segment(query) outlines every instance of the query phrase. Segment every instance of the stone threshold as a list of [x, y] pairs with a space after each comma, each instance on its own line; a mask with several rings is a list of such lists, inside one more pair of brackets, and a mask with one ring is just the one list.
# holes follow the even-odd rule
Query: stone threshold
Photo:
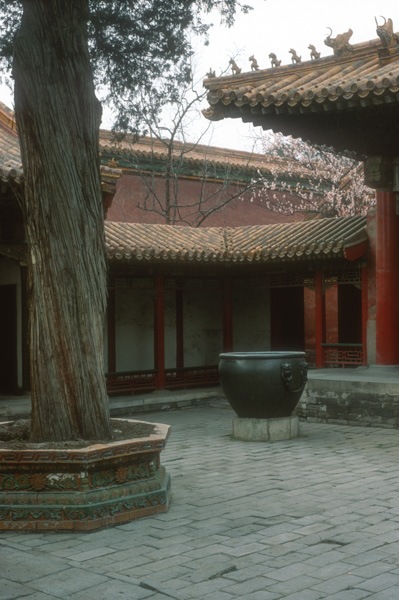
[[[145, 394], [114, 396], [110, 397], [110, 411], [111, 417], [134, 415], [145, 413], [181, 409], [202, 406], [208, 406], [231, 409], [220, 387], [202, 389], [171, 391], [163, 390]], [[29, 418], [31, 407], [31, 401], [29, 393], [22, 396], [0, 396], [0, 420], [7, 421], [17, 418]]]

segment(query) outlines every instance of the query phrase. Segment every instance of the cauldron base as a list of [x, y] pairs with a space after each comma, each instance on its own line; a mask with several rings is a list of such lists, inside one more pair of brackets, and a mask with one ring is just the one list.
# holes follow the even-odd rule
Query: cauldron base
[[240, 418], [238, 417], [233, 419], [233, 437], [238, 440], [244, 441], [265, 442], [271, 442], [292, 439], [299, 436], [299, 420], [297, 416], [289, 416], [286, 417], [266, 419], [248, 418]]

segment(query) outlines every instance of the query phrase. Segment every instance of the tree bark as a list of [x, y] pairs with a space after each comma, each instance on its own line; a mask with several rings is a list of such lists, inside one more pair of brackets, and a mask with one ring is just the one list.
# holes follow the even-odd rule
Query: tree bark
[[55, 441], [71, 439], [106, 439], [110, 437], [108, 406], [105, 384], [103, 358], [103, 326], [106, 303], [106, 260], [99, 160], [98, 135], [102, 109], [95, 95], [87, 42], [87, 20], [89, 13], [88, 0], [22, 0], [24, 14], [14, 44], [15, 109], [25, 181], [25, 195], [22, 206], [30, 255], [28, 264], [32, 402], [32, 441]]

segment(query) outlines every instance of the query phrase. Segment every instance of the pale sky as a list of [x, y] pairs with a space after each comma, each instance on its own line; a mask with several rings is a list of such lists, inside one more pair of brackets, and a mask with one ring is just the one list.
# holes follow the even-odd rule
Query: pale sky
[[[216, 71], [216, 75], [226, 68], [230, 56], [238, 53], [236, 61], [243, 73], [250, 70], [249, 56], [254, 55], [261, 69], [270, 67], [269, 53], [274, 52], [282, 65], [291, 64], [291, 56], [288, 51], [292, 47], [303, 60], [310, 60], [310, 51], [306, 48], [312, 43], [324, 58], [334, 52], [323, 43], [329, 32], [329, 26], [333, 31], [333, 37], [350, 29], [354, 31], [349, 43], [355, 44], [377, 38], [375, 16], [380, 24], [384, 22], [380, 16], [393, 19], [394, 31], [399, 31], [399, 0], [251, 0], [247, 0], [255, 9], [248, 14], [238, 16], [233, 28], [229, 30], [218, 26], [216, 16], [208, 48], [202, 48], [201, 53], [203, 57], [204, 74], [211, 68]], [[251, 151], [252, 141], [251, 134], [252, 126], [244, 123], [239, 119], [226, 119], [215, 124], [211, 145]]]
[[[284, 65], [291, 63], [291, 56], [288, 51], [291, 47], [306, 61], [309, 57], [308, 44], [314, 44], [323, 57], [332, 55], [332, 49], [324, 45], [324, 40], [329, 33], [328, 28], [333, 29], [333, 37], [350, 29], [354, 32], [350, 42], [354, 44], [377, 38], [376, 31], [375, 17], [382, 23], [382, 17], [392, 18], [395, 31], [399, 31], [399, 7], [398, 0], [244, 0], [255, 8], [247, 15], [238, 14], [234, 27], [227, 29], [219, 25], [219, 16], [216, 12], [209, 18], [213, 25], [210, 36], [210, 44], [206, 47], [199, 43], [197, 52], [198, 76], [202, 79], [210, 69], [215, 70], [217, 75], [226, 69], [230, 57], [234, 56], [243, 73], [250, 70], [249, 56], [254, 55], [261, 69], [270, 67], [269, 53], [274, 52]], [[213, 125], [213, 133], [210, 139], [204, 140], [215, 146], [246, 150], [250, 150], [252, 145], [251, 136], [252, 126], [243, 123], [238, 119], [226, 119]], [[208, 123], [202, 116], [192, 127], [191, 141], [195, 141]], [[13, 104], [12, 95], [6, 88], [0, 88], [0, 100], [12, 108]], [[110, 128], [112, 123], [105, 113], [105, 119], [101, 127]]]

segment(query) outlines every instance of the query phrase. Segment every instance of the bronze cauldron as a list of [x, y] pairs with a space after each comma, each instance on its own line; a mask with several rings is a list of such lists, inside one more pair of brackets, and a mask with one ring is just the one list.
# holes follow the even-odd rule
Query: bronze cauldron
[[222, 388], [231, 406], [240, 418], [250, 418], [265, 419], [286, 417], [290, 416], [298, 402], [305, 386], [307, 379], [308, 364], [305, 360], [305, 353], [297, 351], [267, 351], [263, 352], [232, 352], [220, 354], [219, 373]]

